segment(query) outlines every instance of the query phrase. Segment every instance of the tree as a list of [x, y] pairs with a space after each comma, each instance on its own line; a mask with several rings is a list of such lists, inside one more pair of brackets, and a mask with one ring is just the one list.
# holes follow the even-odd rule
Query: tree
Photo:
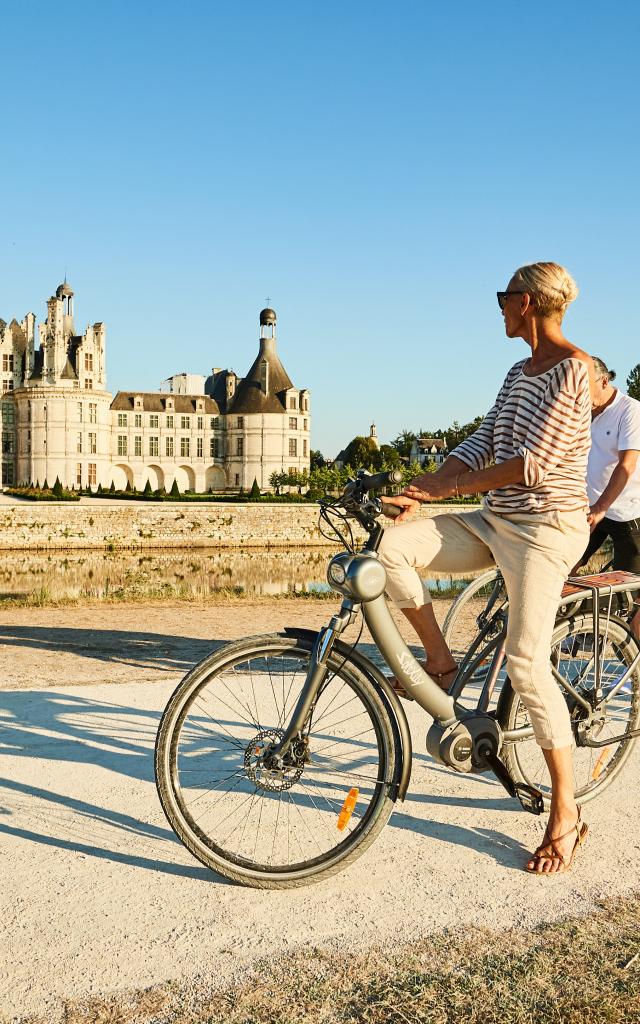
[[629, 396], [637, 400], [640, 400], [640, 362], [633, 367], [628, 376], [626, 381], [627, 387], [627, 392]]
[[109, 491], [110, 494], [114, 494], [116, 491], [115, 483], [116, 482], [112, 481], [110, 486]]
[[458, 421], [454, 421], [450, 428], [444, 432], [445, 439], [448, 451], [450, 452], [478, 429], [484, 418], [483, 416], [479, 416], [470, 422], [461, 426]]
[[170, 492], [171, 497], [181, 497], [181, 493], [177, 482], [177, 478], [174, 478]]
[[53, 487], [52, 492], [56, 497], [61, 497], [63, 494], [63, 488], [58, 476], [57, 476]]
[[391, 445], [383, 444], [378, 452], [379, 460], [379, 465], [375, 468], [382, 470], [391, 470], [397, 468], [401, 465], [402, 461], [401, 455], [397, 449]]
[[404, 429], [398, 435], [391, 443], [391, 447], [395, 448], [402, 459], [407, 459], [410, 457], [411, 448], [417, 436], [414, 432]]
[[143, 492], [144, 497], [145, 496], [150, 496], [153, 494], [153, 490], [149, 479], [147, 479]]
[[276, 495], [280, 495], [280, 487], [287, 485], [288, 474], [282, 471], [280, 472], [274, 471], [270, 476], [269, 481], [270, 485], [275, 491]]
[[310, 450], [310, 471], [324, 467], [326, 464], [326, 460], [322, 454], [319, 450]]
[[261, 492], [257, 482], [257, 478], [254, 477], [254, 480], [249, 494], [249, 498], [253, 500], [261, 497]]
[[374, 440], [370, 437], [356, 436], [347, 446], [345, 453], [344, 464], [359, 469], [366, 469], [375, 468], [375, 464], [378, 460], [378, 449]]

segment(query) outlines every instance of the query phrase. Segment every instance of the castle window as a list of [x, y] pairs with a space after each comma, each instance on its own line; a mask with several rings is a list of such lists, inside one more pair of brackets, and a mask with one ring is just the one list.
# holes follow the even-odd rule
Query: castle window
[[303, 424], [303, 428], [306, 432], [308, 429], [308, 420], [306, 419], [304, 419]]
[[84, 366], [85, 372], [89, 371], [92, 372], [93, 370], [93, 353], [85, 353]]
[[166, 437], [166, 456], [172, 458], [174, 457], [174, 437]]
[[235, 485], [238, 486], [240, 482], [240, 479], [239, 474], [235, 474]]
[[97, 454], [97, 435], [95, 432], [91, 432], [88, 434], [89, 444], [89, 454]]
[[2, 484], [13, 485], [14, 481], [14, 474], [13, 472], [14, 468], [12, 464], [4, 464], [2, 468]]
[[127, 413], [118, 413], [118, 418], [117, 423], [118, 427], [127, 427]]
[[297, 438], [289, 438], [289, 457], [297, 457]]
[[149, 424], [150, 428], [155, 429], [159, 429], [159, 416], [156, 414], [151, 414], [150, 417]]
[[93, 384], [92, 379], [88, 378], [85, 381], [85, 388], [88, 390], [92, 390], [93, 386]]
[[134, 438], [134, 456], [142, 456], [142, 437], [137, 434]]
[[83, 438], [82, 432], [77, 434], [77, 439], [76, 450], [78, 453], [82, 453], [83, 448], [82, 444]]
[[297, 417], [289, 417], [289, 429], [292, 430], [297, 430]]
[[2, 366], [3, 372], [13, 372], [14, 366], [14, 358], [12, 354], [3, 353], [2, 362]]
[[117, 450], [118, 456], [127, 456], [127, 435], [118, 435], [117, 444]]
[[210, 426], [211, 430], [213, 430], [217, 428], [218, 424], [218, 418], [216, 417], [211, 417], [210, 422]]
[[96, 470], [97, 468], [95, 463], [88, 463], [88, 482], [89, 486], [95, 486], [97, 481], [97, 474]]
[[244, 427], [244, 417], [242, 416], [238, 416], [237, 419], [237, 428], [239, 429], [243, 429]]
[[242, 457], [244, 454], [244, 438], [236, 438], [236, 455]]
[[303, 456], [307, 458], [308, 452], [308, 444], [306, 439], [304, 440], [303, 441]]
[[290, 396], [289, 401], [289, 408], [292, 409], [297, 409], [297, 397], [295, 396]]
[[187, 437], [180, 437], [180, 453], [181, 457], [185, 458], [190, 456], [190, 439]]
[[169, 430], [174, 428], [174, 416], [172, 415], [167, 415], [166, 418], [166, 426]]
[[140, 413], [135, 413], [134, 416], [134, 426], [138, 428], [141, 428], [143, 424], [142, 421], [142, 414]]
[[11, 454], [13, 451], [13, 434], [9, 432], [3, 432], [2, 437], [2, 450], [4, 454]]
[[203, 430], [204, 428], [204, 421], [203, 416], [198, 416], [197, 419], [197, 429], [199, 430]]
[[89, 403], [89, 423], [97, 423], [97, 403]]
[[149, 438], [149, 455], [153, 457], [159, 457], [159, 441], [158, 437], [153, 437], [153, 436]]
[[203, 437], [198, 437], [196, 441], [197, 446], [196, 457], [201, 459], [203, 456]]
[[10, 377], [9, 379], [3, 379], [3, 392], [13, 391], [13, 381]]
[[219, 458], [218, 451], [218, 438], [210, 438], [210, 458], [215, 459]]
[[190, 429], [190, 417], [188, 416], [181, 416], [181, 429], [186, 430]]
[[77, 462], [76, 467], [76, 485], [80, 487], [82, 486], [82, 464]]
[[77, 403], [78, 422], [82, 422], [83, 420], [83, 407], [82, 403]]

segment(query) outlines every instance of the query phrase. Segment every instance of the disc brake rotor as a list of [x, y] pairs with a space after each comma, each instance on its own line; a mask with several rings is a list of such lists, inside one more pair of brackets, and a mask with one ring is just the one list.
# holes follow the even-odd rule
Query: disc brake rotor
[[280, 792], [290, 789], [299, 779], [303, 773], [303, 766], [297, 765], [286, 765], [276, 768], [266, 767], [265, 762], [265, 756], [276, 742], [280, 740], [285, 733], [280, 729], [267, 729], [257, 733], [247, 746], [244, 757], [244, 764], [247, 775], [253, 782], [257, 788], [270, 792]]

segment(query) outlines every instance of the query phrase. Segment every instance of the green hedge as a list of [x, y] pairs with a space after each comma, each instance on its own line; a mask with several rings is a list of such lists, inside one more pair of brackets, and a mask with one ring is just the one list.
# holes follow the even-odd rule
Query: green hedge
[[55, 492], [51, 488], [43, 489], [32, 487], [13, 487], [11, 488], [4, 488], [4, 493], [14, 496], [33, 501], [63, 501], [78, 502], [80, 498], [80, 494], [64, 489], [60, 489]]

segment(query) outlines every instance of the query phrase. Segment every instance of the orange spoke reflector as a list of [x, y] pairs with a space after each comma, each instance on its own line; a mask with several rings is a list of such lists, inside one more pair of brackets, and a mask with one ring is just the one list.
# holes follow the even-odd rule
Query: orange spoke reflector
[[341, 810], [338, 817], [337, 828], [339, 831], [343, 831], [348, 823], [351, 817], [356, 805], [359, 792], [359, 788], [351, 788], [345, 799]]
[[594, 766], [592, 774], [592, 780], [594, 781], [598, 779], [605, 765], [611, 746], [607, 746], [601, 752]]

